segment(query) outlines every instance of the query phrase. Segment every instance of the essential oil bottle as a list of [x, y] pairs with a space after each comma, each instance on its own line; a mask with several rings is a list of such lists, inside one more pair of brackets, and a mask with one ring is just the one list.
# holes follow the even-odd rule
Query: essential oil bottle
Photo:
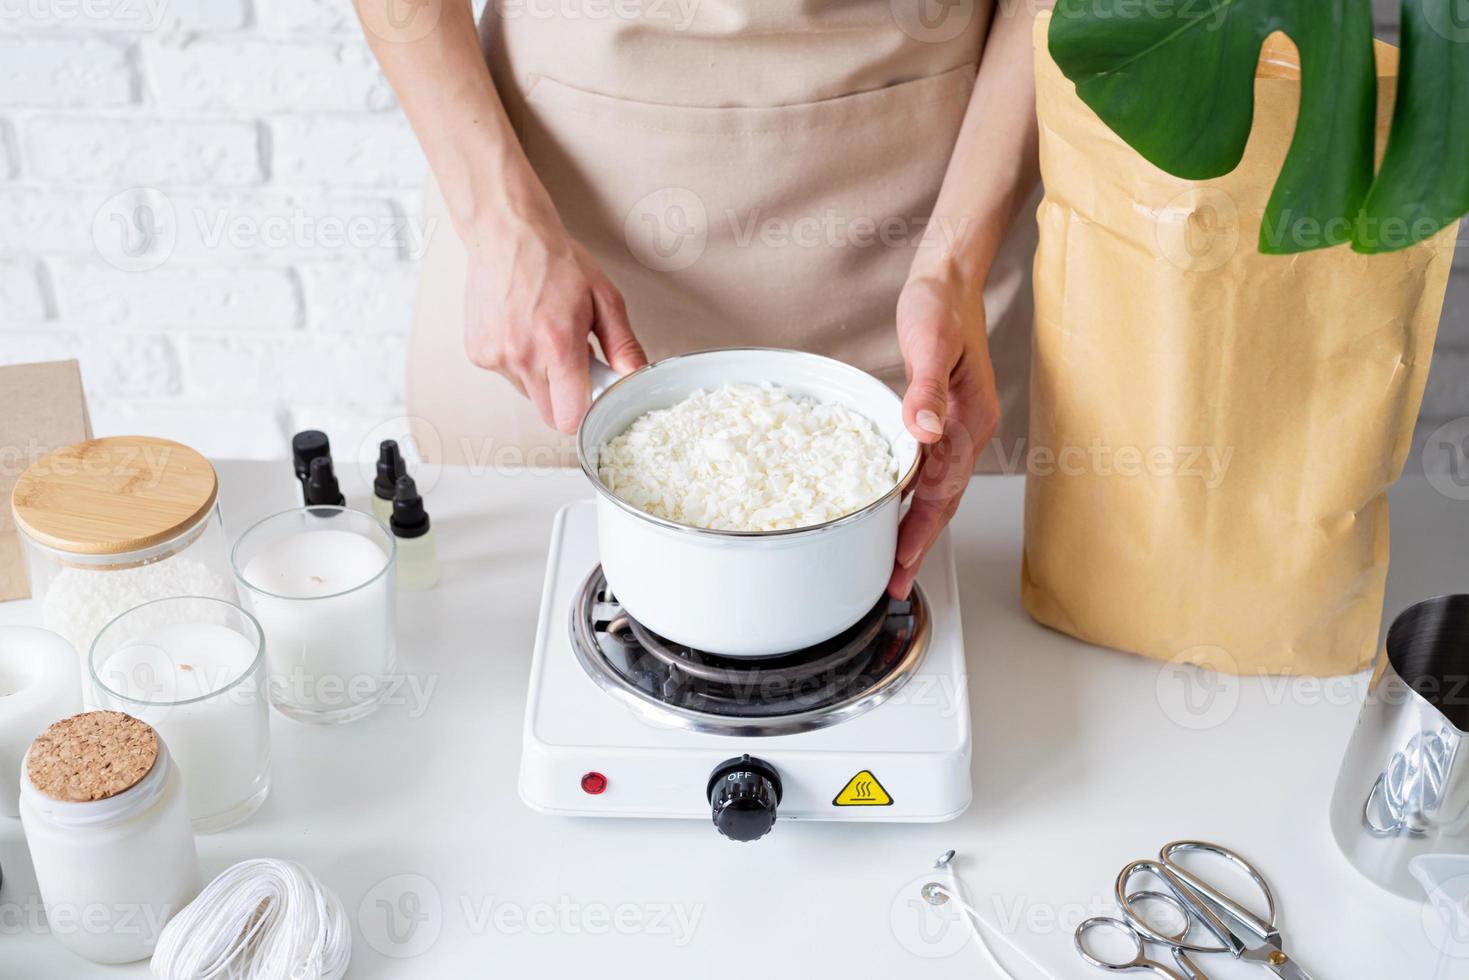
[[372, 514], [385, 523], [390, 523], [398, 480], [407, 474], [406, 465], [397, 442], [391, 439], [382, 441], [376, 466], [376, 474], [373, 485]]
[[326, 506], [343, 507], [346, 502], [335, 474], [331, 457], [317, 457], [311, 461], [309, 472], [304, 489], [305, 503], [309, 506]]
[[421, 591], [433, 588], [438, 583], [440, 573], [430, 519], [412, 477], [404, 475], [397, 480], [389, 525], [397, 541], [397, 581], [401, 591]]
[[292, 440], [292, 449], [294, 472], [302, 489], [303, 501], [308, 504], [312, 502], [309, 498], [307, 488], [313, 460], [320, 458], [331, 460], [331, 449], [328, 436], [320, 430], [305, 430], [295, 434]]

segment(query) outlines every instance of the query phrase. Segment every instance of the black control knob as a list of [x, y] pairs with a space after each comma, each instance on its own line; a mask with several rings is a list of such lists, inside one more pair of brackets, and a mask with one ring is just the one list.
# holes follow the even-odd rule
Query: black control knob
[[723, 836], [735, 841], [754, 841], [766, 835], [773, 828], [782, 794], [780, 778], [774, 767], [761, 760], [744, 755], [725, 761], [715, 768], [709, 780], [707, 795], [712, 808], [713, 823]]

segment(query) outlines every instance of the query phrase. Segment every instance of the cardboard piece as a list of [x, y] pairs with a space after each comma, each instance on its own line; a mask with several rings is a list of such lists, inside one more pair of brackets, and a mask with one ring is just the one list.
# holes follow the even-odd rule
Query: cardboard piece
[[10, 503], [13, 487], [26, 468], [55, 449], [92, 438], [92, 430], [77, 360], [33, 364], [0, 366], [0, 601], [29, 597], [30, 591], [23, 547], [16, 531]]
[[[1022, 591], [1025, 609], [1039, 622], [1093, 643], [1231, 673], [1340, 674], [1366, 667], [1376, 653], [1388, 558], [1388, 487], [1401, 474], [1421, 401], [1453, 253], [1455, 227], [1403, 251], [1365, 257], [1341, 246], [1289, 256], [1261, 255], [1256, 247], [1264, 208], [1294, 130], [1300, 94], [1298, 55], [1283, 34], [1268, 39], [1256, 80], [1253, 130], [1244, 158], [1234, 172], [1204, 183], [1175, 178], [1152, 166], [1108, 129], [1077, 96], [1046, 50], [1047, 15], [1034, 29], [1044, 199], [1038, 211], [1039, 244], [1035, 265], [1036, 309]], [[1396, 51], [1378, 46], [1378, 142], [1385, 143], [1396, 84]]]

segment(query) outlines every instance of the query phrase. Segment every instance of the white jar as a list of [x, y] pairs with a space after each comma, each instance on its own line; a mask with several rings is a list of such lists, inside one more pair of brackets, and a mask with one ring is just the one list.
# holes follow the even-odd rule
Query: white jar
[[200, 882], [198, 859], [180, 779], [163, 742], [150, 726], [121, 712], [89, 712], [56, 722], [36, 739], [27, 754], [20, 804], [22, 822], [51, 933], [73, 953], [98, 963], [127, 963], [150, 957], [163, 925], [198, 894]]

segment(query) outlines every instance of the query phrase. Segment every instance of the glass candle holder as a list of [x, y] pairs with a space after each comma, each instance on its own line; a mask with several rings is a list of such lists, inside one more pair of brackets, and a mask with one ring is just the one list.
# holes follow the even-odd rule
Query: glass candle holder
[[387, 678], [395, 668], [395, 540], [386, 526], [368, 514], [344, 508], [312, 506], [290, 510], [265, 519], [248, 529], [237, 541], [230, 557], [243, 599], [261, 625], [266, 635], [271, 702], [286, 716], [309, 723], [339, 723], [357, 719], [375, 710], [386, 691]]
[[21, 763], [32, 740], [51, 724], [82, 710], [79, 658], [72, 646], [57, 634], [40, 628], [19, 626], [0, 626], [0, 816], [18, 817]]
[[154, 600], [125, 612], [102, 628], [89, 654], [89, 672], [95, 701], [103, 708], [127, 713], [151, 725], [168, 744], [182, 776], [191, 823], [197, 833], [215, 832], [240, 823], [262, 804], [269, 792], [270, 767], [269, 712], [264, 680], [265, 649], [263, 632], [253, 617], [238, 605], [212, 597], [183, 596]]

